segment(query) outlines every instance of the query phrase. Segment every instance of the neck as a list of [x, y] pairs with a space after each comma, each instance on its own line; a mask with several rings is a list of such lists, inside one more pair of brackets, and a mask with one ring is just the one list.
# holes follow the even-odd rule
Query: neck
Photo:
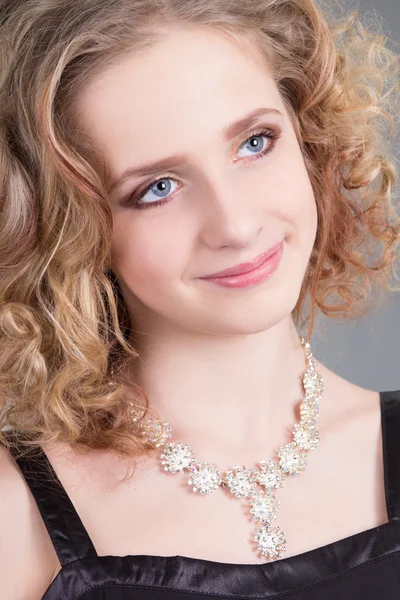
[[254, 461], [260, 452], [267, 457], [286, 440], [288, 432], [298, 417], [296, 410], [304, 395], [302, 383], [302, 377], [307, 367], [303, 348], [291, 317], [264, 331], [249, 335], [222, 337], [175, 330], [168, 328], [151, 335], [151, 343], [144, 343], [147, 336], [135, 337], [134, 345], [139, 348], [140, 358], [129, 366], [129, 377], [139, 384], [148, 394], [150, 406], [172, 426], [172, 441], [190, 444], [199, 460], [204, 460], [243, 464], [246, 459]]

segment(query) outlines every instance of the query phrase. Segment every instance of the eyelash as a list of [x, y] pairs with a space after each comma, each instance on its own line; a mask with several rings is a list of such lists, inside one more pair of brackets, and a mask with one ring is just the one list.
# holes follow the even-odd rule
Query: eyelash
[[[127, 201], [122, 203], [124, 207], [133, 205], [136, 210], [141, 210], [153, 208], [166, 204], [171, 201], [177, 190], [171, 195], [158, 201], [140, 204], [138, 201], [159, 181], [170, 179], [176, 181], [173, 177], [169, 177], [167, 174], [154, 180], [142, 191], [130, 195]], [[238, 151], [251, 139], [255, 137], [264, 136], [268, 138], [271, 143], [267, 145], [266, 149], [261, 152], [249, 160], [253, 161], [263, 158], [272, 152], [280, 135], [273, 130], [264, 128], [264, 129], [254, 132], [243, 141], [239, 146]]]

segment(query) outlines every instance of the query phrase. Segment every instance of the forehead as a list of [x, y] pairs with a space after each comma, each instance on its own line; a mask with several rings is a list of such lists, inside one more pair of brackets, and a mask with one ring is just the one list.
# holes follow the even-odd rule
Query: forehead
[[[79, 114], [95, 143], [107, 157], [111, 165], [118, 165], [121, 170], [132, 160], [160, 159], [165, 152], [184, 152], [182, 144], [189, 143], [194, 135], [198, 144], [203, 134], [217, 133], [230, 122], [258, 106], [272, 106], [284, 112], [284, 106], [267, 61], [250, 38], [234, 39], [226, 32], [203, 28], [176, 27], [168, 30], [154, 46], [139, 54], [128, 54], [96, 76], [79, 97], [77, 103]], [[135, 142], [141, 146], [135, 150]]]

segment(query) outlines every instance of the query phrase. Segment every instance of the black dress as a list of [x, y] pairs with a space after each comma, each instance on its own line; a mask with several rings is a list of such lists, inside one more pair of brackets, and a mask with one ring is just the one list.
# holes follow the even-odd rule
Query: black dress
[[45, 454], [41, 454], [39, 463], [25, 458], [17, 461], [34, 496], [60, 561], [62, 568], [45, 593], [42, 600], [157, 600], [252, 599], [256, 598], [298, 600], [400, 600], [400, 390], [381, 392], [382, 435], [386, 502], [389, 521], [384, 524], [301, 554], [259, 564], [244, 564], [226, 563], [180, 556], [129, 555], [125, 556], [98, 556], [94, 547], [71, 501], [57, 478], [53, 482], [42, 476], [51, 466]]

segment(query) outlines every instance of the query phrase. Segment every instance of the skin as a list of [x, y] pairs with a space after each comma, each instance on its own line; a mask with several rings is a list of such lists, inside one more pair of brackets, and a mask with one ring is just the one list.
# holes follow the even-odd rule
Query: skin
[[[96, 78], [79, 97], [79, 110], [95, 143], [101, 147], [110, 166], [110, 184], [129, 168], [178, 153], [187, 156], [187, 164], [156, 174], [161, 177], [172, 177], [169, 203], [154, 208], [140, 209], [121, 205], [131, 194], [148, 186], [155, 177], [132, 178], [109, 193], [114, 222], [112, 261], [134, 325], [132, 338], [141, 355], [126, 371], [147, 391], [153, 408], [172, 425], [174, 437], [190, 445], [199, 459], [216, 462], [223, 471], [238, 463], [253, 467], [259, 459], [270, 459], [281, 445], [289, 440], [303, 391], [304, 355], [291, 317], [318, 230], [316, 202], [294, 130], [268, 67], [251, 43], [240, 44], [221, 32], [171, 26], [162, 40], [141, 56], [128, 56]], [[214, 493], [206, 499], [192, 493], [180, 477], [162, 472], [157, 456], [138, 461], [134, 479], [120, 485], [127, 464], [107, 450], [77, 457], [66, 444], [54, 443], [43, 447], [73, 502], [99, 554], [131, 554], [182, 555], [224, 562], [249, 563], [264, 562], [250, 542], [255, 529], [242, 502], [227, 493]], [[319, 426], [321, 445], [310, 457], [306, 472], [290, 479], [279, 493], [281, 504], [278, 520], [289, 540], [286, 558], [387, 522], [383, 485], [379, 394], [349, 383], [316, 361], [325, 383]], [[33, 597], [33, 586], [39, 598], [60, 568], [41, 518], [11, 460], [0, 453], [0, 471], [16, 482], [10, 490], [9, 507], [19, 499], [20, 512], [29, 514], [31, 537], [41, 541], [41, 551], [21, 556], [22, 539], [28, 528], [19, 515], [11, 524], [9, 516], [16, 511], [4, 509], [4, 528], [14, 532], [15, 554], [7, 543], [7, 559], [15, 555], [15, 570], [36, 574], [27, 596], [11, 587], [9, 597]], [[283, 239], [283, 261], [271, 279], [248, 289], [225, 289], [198, 278], [251, 259]], [[227, 141], [221, 133], [224, 127], [258, 107], [277, 108], [283, 115], [264, 115], [256, 125]], [[269, 155], [256, 161], [250, 138], [263, 127], [276, 129], [280, 136]], [[260, 152], [271, 140], [258, 136], [253, 141]], [[157, 201], [154, 185], [146, 201]]]
[[[141, 57], [131, 56], [91, 84], [80, 99], [80, 113], [94, 141], [104, 151], [113, 182], [128, 168], [179, 153], [187, 156], [187, 164], [157, 175], [168, 178], [170, 201], [162, 206], [142, 209], [124, 205], [125, 199], [153, 182], [154, 177], [128, 179], [118, 190], [110, 189], [110, 203], [114, 216], [113, 264], [134, 325], [133, 338], [141, 357], [130, 373], [149, 393], [153, 407], [173, 424], [175, 432], [188, 436], [203, 448], [207, 431], [207, 448], [217, 453], [221, 440], [220, 432], [229, 413], [230, 428], [224, 433], [224, 443], [229, 446], [229, 460], [265, 444], [265, 438], [273, 434], [279, 422], [276, 406], [286, 407], [302, 394], [300, 377], [304, 369], [304, 355], [290, 314], [296, 303], [317, 231], [317, 213], [314, 195], [295, 133], [273, 78], [254, 48], [235, 43], [226, 35], [203, 30], [194, 36], [190, 29], [176, 28], [158, 45]], [[281, 265], [273, 277], [256, 287], [230, 290], [199, 279], [203, 276], [252, 259], [282, 240], [285, 245]], [[280, 110], [282, 115], [267, 115], [228, 142], [222, 135], [222, 128], [260, 106]], [[281, 137], [277, 140], [252, 135], [263, 127], [271, 128]], [[154, 188], [144, 196], [147, 206], [158, 199]], [[264, 147], [273, 151], [260, 159]]]

